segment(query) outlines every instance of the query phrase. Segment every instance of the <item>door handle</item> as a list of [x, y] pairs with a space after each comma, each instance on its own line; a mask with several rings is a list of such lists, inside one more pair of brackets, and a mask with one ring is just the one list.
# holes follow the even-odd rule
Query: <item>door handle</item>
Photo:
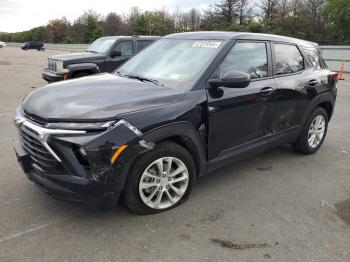
[[260, 94], [263, 96], [267, 96], [272, 94], [274, 90], [272, 87], [265, 87], [261, 89], [259, 93]]
[[317, 85], [319, 82], [318, 80], [314, 79], [312, 81], [311, 79], [308, 83], [308, 86], [312, 86], [312, 87]]

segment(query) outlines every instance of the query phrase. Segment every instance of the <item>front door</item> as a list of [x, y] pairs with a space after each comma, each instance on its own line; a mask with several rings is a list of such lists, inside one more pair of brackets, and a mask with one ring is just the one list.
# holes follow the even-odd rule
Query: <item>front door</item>
[[269, 133], [275, 104], [275, 82], [272, 76], [270, 61], [271, 61], [270, 46], [268, 42], [256, 42], [238, 41], [228, 53], [211, 78], [219, 78], [229, 70], [238, 70], [249, 74], [252, 80], [248, 87], [244, 88], [231, 88], [223, 87], [207, 89], [208, 98], [209, 130], [208, 145], [209, 143], [208, 154], [209, 160], [215, 159], [228, 150], [263, 137]]
[[121, 55], [113, 57], [109, 56], [105, 61], [105, 71], [108, 72], [112, 72], [127, 60], [134, 54], [133, 42], [132, 40], [128, 40], [126, 41], [122, 41], [118, 42], [115, 46], [111, 51], [111, 52], [115, 51], [119, 51]]

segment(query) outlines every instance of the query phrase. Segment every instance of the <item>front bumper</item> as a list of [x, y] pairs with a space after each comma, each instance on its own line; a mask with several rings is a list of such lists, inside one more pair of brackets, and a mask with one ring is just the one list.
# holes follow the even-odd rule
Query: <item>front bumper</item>
[[117, 201], [120, 192], [116, 192], [113, 183], [104, 183], [101, 181], [75, 176], [68, 173], [57, 174], [49, 173], [39, 173], [32, 167], [33, 163], [31, 160], [30, 155], [20, 143], [16, 142], [14, 146], [18, 162], [29, 180], [30, 180], [44, 192], [58, 199], [70, 201], [89, 203], [93, 204], [104, 203], [107, 201]]
[[65, 79], [65, 75], [63, 74], [59, 74], [55, 72], [51, 71], [50, 71], [45, 68], [42, 72], [42, 78], [48, 82], [54, 82], [61, 81]]
[[[52, 196], [59, 199], [91, 203], [101, 203], [106, 204], [107, 200], [115, 203], [124, 187], [127, 175], [132, 163], [142, 149], [139, 145], [140, 137], [128, 126], [121, 121], [113, 127], [105, 131], [101, 132], [85, 133], [85, 131], [75, 131], [44, 128], [36, 125], [21, 117], [16, 117], [16, 124], [18, 128], [20, 141], [15, 143], [15, 151], [19, 163], [27, 177], [42, 190]], [[83, 147], [89, 152], [93, 151], [100, 155], [99, 150], [105, 145], [106, 141], [118, 147], [124, 144], [129, 144], [128, 149], [123, 152], [122, 156], [103, 173], [95, 174], [92, 167], [81, 161], [80, 157], [75, 148]], [[90, 160], [97, 164], [100, 159], [97, 157]]]

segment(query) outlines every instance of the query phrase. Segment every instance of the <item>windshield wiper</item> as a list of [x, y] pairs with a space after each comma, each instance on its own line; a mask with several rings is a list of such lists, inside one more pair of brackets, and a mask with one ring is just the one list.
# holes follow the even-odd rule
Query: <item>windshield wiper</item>
[[[144, 82], [144, 81], [153, 83], [157, 85], [160, 85], [159, 81], [154, 79], [147, 78], [139, 75], [138, 75], [127, 74], [123, 76], [133, 79], [136, 79], [140, 81]], [[117, 72], [117, 73], [121, 74], [118, 72]]]
[[98, 52], [90, 50], [86, 50], [86, 52], [94, 53], [97, 54]]

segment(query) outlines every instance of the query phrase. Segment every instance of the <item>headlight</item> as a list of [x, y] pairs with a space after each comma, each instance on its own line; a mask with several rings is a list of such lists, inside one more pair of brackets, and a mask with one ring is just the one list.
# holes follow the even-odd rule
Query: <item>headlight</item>
[[113, 165], [117, 160], [117, 159], [128, 146], [129, 145], [122, 145], [118, 147], [112, 144], [104, 144], [106, 145], [101, 145], [98, 149], [94, 150], [87, 150], [83, 148], [79, 148], [79, 153], [81, 157], [87, 160], [91, 169], [92, 174], [99, 176], [99, 175], [108, 173], [111, 169]]
[[68, 71], [68, 69], [65, 69], [64, 66], [63, 61], [55, 61], [56, 65], [56, 72], [61, 73], [67, 73]]
[[64, 64], [63, 61], [59, 61], [53, 60], [49, 58], [48, 61], [48, 68], [51, 72], [52, 71], [59, 73], [68, 73], [69, 71], [68, 69], [64, 68]]
[[57, 72], [61, 72], [63, 69], [63, 61], [55, 61], [56, 65], [56, 70]]
[[48, 123], [45, 127], [47, 128], [54, 129], [75, 130], [91, 130], [89, 131], [96, 130], [102, 130], [106, 129], [110, 127], [117, 122], [115, 121], [106, 121], [104, 122], [82, 122], [78, 123], [68, 122], [52, 123]]

